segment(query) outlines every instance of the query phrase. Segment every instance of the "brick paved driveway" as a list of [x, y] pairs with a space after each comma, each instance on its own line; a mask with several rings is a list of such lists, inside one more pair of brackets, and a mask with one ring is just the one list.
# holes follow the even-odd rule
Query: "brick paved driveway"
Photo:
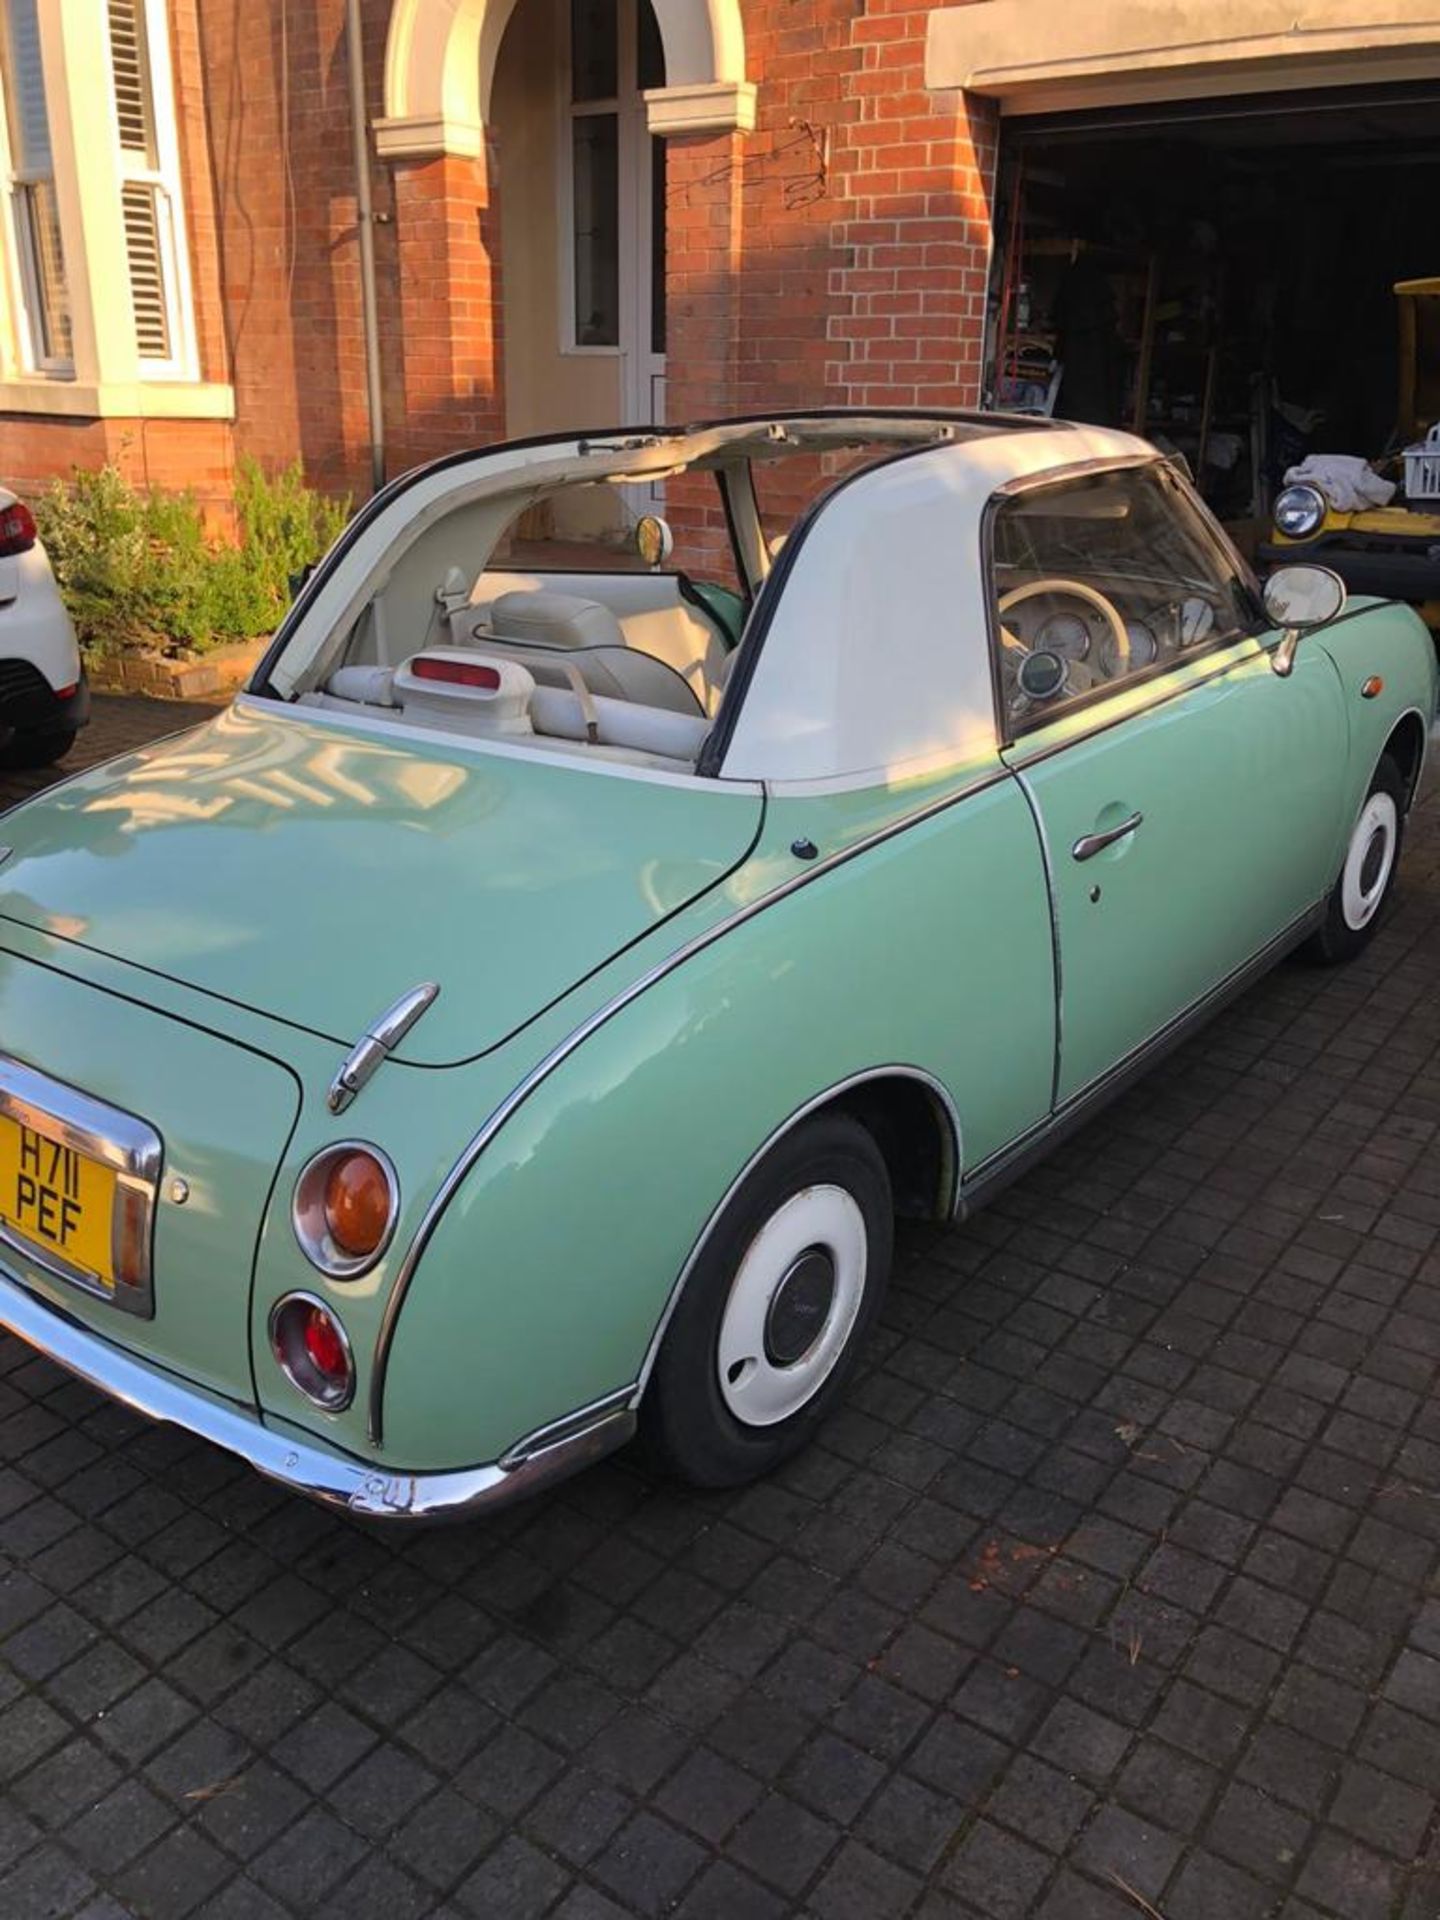
[[[1400, 908], [1364, 963], [1342, 974], [1283, 969], [964, 1232], [907, 1232], [885, 1325], [847, 1410], [810, 1454], [775, 1481], [733, 1496], [689, 1497], [618, 1461], [489, 1526], [380, 1538], [276, 1492], [205, 1447], [138, 1423], [9, 1342], [0, 1345], [0, 1916], [367, 1916], [760, 1917], [1151, 1920], [1429, 1920], [1440, 1907], [1440, 1144], [1440, 801], [1416, 818]], [[175, 711], [106, 701], [89, 744], [113, 747]]]

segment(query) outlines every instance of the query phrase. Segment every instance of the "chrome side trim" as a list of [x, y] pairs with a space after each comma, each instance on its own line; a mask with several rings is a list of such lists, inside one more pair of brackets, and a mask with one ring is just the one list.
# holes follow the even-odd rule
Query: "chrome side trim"
[[[1057, 879], [1050, 845], [1041, 808], [1028, 780], [1020, 773], [1015, 777], [1029, 809], [1039, 844], [1046, 884], [1047, 907], [1051, 937], [1054, 992], [1054, 1014], [1051, 1083], [1049, 1105], [1052, 1113], [1057, 1103], [1064, 1027], [1063, 959], [1060, 929]], [[953, 1217], [958, 1214], [962, 1190], [957, 1186]]]
[[1254, 984], [1323, 923], [1327, 902], [1323, 900], [1307, 910], [1249, 960], [1061, 1106], [1051, 1116], [979, 1165], [960, 1191], [954, 1218], [965, 1220], [1141, 1077], [1159, 1060], [1205, 1025], [1224, 1005]]
[[[124, 1311], [146, 1318], [153, 1316], [153, 1222], [163, 1151], [160, 1135], [149, 1123], [0, 1053], [0, 1115], [116, 1170], [117, 1198], [122, 1190], [135, 1195], [140, 1211], [141, 1266], [132, 1283], [117, 1282], [112, 1292], [99, 1278], [1, 1224], [0, 1242], [25, 1260]], [[124, 1209], [116, 1205], [111, 1233], [119, 1234]]]
[[634, 1432], [635, 1418], [615, 1396], [519, 1443], [499, 1461], [464, 1469], [407, 1473], [362, 1462], [315, 1441], [301, 1441], [262, 1424], [253, 1412], [210, 1396], [108, 1342], [33, 1295], [6, 1274], [0, 1272], [0, 1326], [89, 1385], [145, 1417], [180, 1428], [226, 1450], [287, 1489], [348, 1513], [389, 1521], [422, 1522], [468, 1518], [492, 1511], [580, 1470], [626, 1442]]
[[513, 1444], [500, 1458], [499, 1465], [512, 1470], [550, 1451], [580, 1434], [607, 1423], [613, 1414], [626, 1411], [631, 1404], [634, 1389], [628, 1386], [617, 1390], [558, 1420], [547, 1423]]
[[940, 1196], [942, 1217], [952, 1218], [963, 1166], [961, 1125], [955, 1103], [945, 1084], [928, 1071], [909, 1065], [892, 1064], [853, 1074], [816, 1095], [790, 1114], [746, 1161], [708, 1217], [670, 1293], [649, 1344], [628, 1404], [638, 1407], [665, 1334], [685, 1288], [711, 1234], [739, 1188], [773, 1147], [804, 1119], [856, 1087], [881, 1079], [907, 1078], [918, 1082], [936, 1099], [949, 1126], [950, 1138], [945, 1175], [948, 1191]]
[[440, 985], [435, 982], [424, 982], [409, 990], [380, 1015], [352, 1047], [337, 1071], [328, 1090], [327, 1103], [331, 1112], [337, 1114], [345, 1111], [359, 1092], [440, 994]]
[[826, 858], [810, 864], [774, 890], [697, 935], [658, 962], [597, 1009], [551, 1049], [488, 1116], [449, 1171], [423, 1215], [402, 1260], [383, 1312], [373, 1354], [368, 1415], [368, 1437], [376, 1448], [383, 1442], [383, 1397], [388, 1360], [403, 1302], [421, 1257], [455, 1191], [494, 1136], [546, 1078], [586, 1040], [643, 993], [729, 932], [862, 854], [980, 792], [1016, 778], [1009, 768], [999, 763], [980, 777]]

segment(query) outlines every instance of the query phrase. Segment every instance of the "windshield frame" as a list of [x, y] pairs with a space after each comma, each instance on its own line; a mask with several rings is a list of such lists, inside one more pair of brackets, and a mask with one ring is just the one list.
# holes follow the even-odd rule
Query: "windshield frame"
[[[1012, 748], [1024, 737], [1135, 691], [1221, 651], [1255, 642], [1274, 630], [1265, 609], [1258, 577], [1175, 461], [1157, 449], [1147, 454], [1129, 454], [1082, 461], [1010, 481], [992, 494], [982, 517], [980, 534], [984, 608], [997, 734], [1003, 749]], [[995, 531], [1000, 512], [1017, 498], [1035, 496], [1091, 478], [1130, 472], [1153, 472], [1215, 556], [1219, 568], [1232, 574], [1248, 617], [1240, 629], [1205, 638], [1175, 657], [1160, 659], [1120, 680], [1108, 681], [1057, 703], [1017, 717], [1009, 712], [999, 669], [1000, 646], [996, 583]]]

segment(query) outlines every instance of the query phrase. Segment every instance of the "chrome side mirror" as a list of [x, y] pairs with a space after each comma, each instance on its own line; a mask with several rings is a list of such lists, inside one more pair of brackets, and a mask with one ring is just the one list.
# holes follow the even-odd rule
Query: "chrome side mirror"
[[1308, 564], [1281, 566], [1271, 573], [1264, 585], [1264, 609], [1272, 624], [1285, 630], [1271, 660], [1275, 674], [1286, 678], [1293, 670], [1295, 652], [1303, 635], [1334, 620], [1344, 608], [1347, 594], [1343, 581], [1330, 569]]

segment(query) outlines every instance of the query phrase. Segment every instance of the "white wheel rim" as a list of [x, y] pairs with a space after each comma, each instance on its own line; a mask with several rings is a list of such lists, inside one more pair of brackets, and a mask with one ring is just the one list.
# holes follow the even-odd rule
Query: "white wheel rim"
[[1383, 900], [1394, 863], [1398, 834], [1398, 811], [1391, 795], [1378, 791], [1368, 798], [1350, 840], [1341, 880], [1341, 909], [1347, 928], [1360, 931], [1371, 921]]
[[[846, 1346], [864, 1295], [868, 1265], [868, 1239], [862, 1210], [847, 1189], [821, 1184], [792, 1195], [760, 1228], [747, 1250], [733, 1280], [721, 1324], [716, 1355], [719, 1388], [728, 1410], [746, 1426], [768, 1427], [787, 1419], [812, 1399], [828, 1379]], [[826, 1270], [831, 1278], [828, 1303], [823, 1297]], [[801, 1338], [809, 1341], [793, 1358], [790, 1353]]]

